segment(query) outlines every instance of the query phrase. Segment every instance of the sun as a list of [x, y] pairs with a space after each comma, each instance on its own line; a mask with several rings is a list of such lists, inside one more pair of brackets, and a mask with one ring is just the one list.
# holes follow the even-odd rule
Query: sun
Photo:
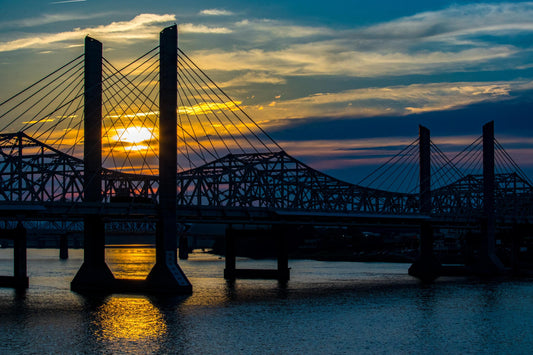
[[133, 144], [137, 144], [151, 140], [154, 136], [152, 130], [146, 127], [139, 127], [133, 126], [135, 127], [130, 127], [123, 129], [116, 129], [116, 136], [112, 138], [116, 141]]

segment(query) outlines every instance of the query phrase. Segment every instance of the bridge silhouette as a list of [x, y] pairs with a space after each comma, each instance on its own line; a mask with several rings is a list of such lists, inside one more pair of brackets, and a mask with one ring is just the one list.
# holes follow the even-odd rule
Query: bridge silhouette
[[[505, 269], [494, 251], [496, 230], [515, 228], [530, 221], [533, 216], [533, 184], [495, 138], [493, 121], [486, 124], [480, 137], [457, 155], [446, 154], [431, 140], [429, 129], [419, 126], [419, 137], [356, 185], [342, 181], [314, 169], [288, 154], [232, 99], [177, 46], [177, 26], [171, 26], [160, 32], [160, 45], [119, 70], [102, 56], [102, 44], [89, 36], [85, 40], [85, 53], [0, 104], [0, 203], [0, 214], [7, 227], [1, 236], [15, 240], [15, 276], [0, 278], [1, 285], [27, 288], [25, 226], [34, 221], [82, 221], [84, 235], [84, 262], [71, 284], [72, 290], [80, 292], [154, 292], [191, 293], [193, 288], [177, 262], [177, 223], [221, 223], [229, 226], [226, 232], [226, 278], [267, 277], [289, 280], [287, 241], [291, 237], [288, 226], [305, 224], [354, 226], [369, 225], [420, 228], [420, 254], [409, 270], [409, 274], [430, 282], [443, 273], [433, 253], [433, 232], [435, 228], [479, 230], [483, 237], [474, 271], [481, 274], [499, 274]], [[145, 221], [156, 225], [156, 263], [146, 280], [119, 280], [114, 277], [105, 262], [105, 244], [106, 224]], [[245, 270], [236, 268], [235, 255], [236, 233], [233, 224], [272, 225], [272, 242], [278, 246], [278, 268], [274, 270]]]

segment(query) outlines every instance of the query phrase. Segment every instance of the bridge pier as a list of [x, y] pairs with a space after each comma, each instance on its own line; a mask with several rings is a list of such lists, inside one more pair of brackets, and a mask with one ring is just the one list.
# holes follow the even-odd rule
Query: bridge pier
[[178, 255], [180, 260], [187, 260], [189, 255], [189, 244], [187, 235], [183, 234], [179, 236], [179, 243], [178, 248], [179, 250]]
[[17, 227], [12, 230], [6, 230], [2, 231], [4, 235], [2, 236], [14, 241], [14, 276], [0, 276], [0, 287], [9, 287], [17, 289], [27, 289], [29, 286], [29, 279], [27, 275], [27, 232], [21, 222], [18, 222]]
[[147, 288], [152, 292], [192, 294], [192, 286], [177, 262], [177, 179], [177, 52], [178, 45], [177, 38], [177, 25], [165, 28], [160, 34], [160, 93], [159, 98], [160, 102], [159, 133], [159, 219], [157, 223], [156, 242], [156, 263], [146, 279]]
[[[430, 222], [422, 222], [420, 226], [420, 239], [419, 254], [417, 258], [408, 270], [408, 274], [418, 278], [424, 282], [431, 282], [441, 275], [441, 265], [433, 253], [433, 229]], [[419, 192], [420, 214], [430, 217], [431, 212], [431, 154], [430, 131], [425, 127], [419, 125], [419, 182], [420, 188]]]
[[495, 236], [495, 165], [494, 161], [495, 157], [494, 148], [494, 122], [492, 121], [483, 126], [483, 217], [481, 221], [481, 234], [483, 239], [481, 244], [479, 260], [474, 267], [474, 272], [483, 276], [492, 276], [500, 274], [504, 271], [504, 266], [497, 256], [495, 251], [496, 247]]
[[271, 232], [276, 243], [277, 257], [277, 269], [236, 269], [236, 248], [237, 234], [230, 224], [226, 230], [225, 239], [226, 246], [224, 278], [230, 281], [234, 281], [238, 278], [245, 279], [275, 279], [281, 282], [285, 282], [290, 280], [290, 269], [288, 266], [287, 229], [287, 225], [272, 225]]
[[[102, 113], [102, 43], [87, 36], [85, 40], [84, 125], [84, 202], [96, 205], [102, 203], [102, 179], [101, 175], [102, 167], [101, 159]], [[105, 227], [101, 214], [84, 216], [84, 262], [71, 283], [71, 290], [78, 292], [93, 292], [110, 290], [114, 284], [115, 278], [105, 262]]]
[[61, 260], [65, 260], [68, 259], [68, 236], [67, 232], [60, 234], [59, 247], [60, 251], [60, 255], [59, 255]]

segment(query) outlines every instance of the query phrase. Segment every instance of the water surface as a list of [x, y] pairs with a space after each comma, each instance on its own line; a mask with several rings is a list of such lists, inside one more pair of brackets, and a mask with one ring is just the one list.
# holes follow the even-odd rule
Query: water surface
[[[327, 262], [300, 260], [290, 261], [291, 281], [284, 285], [272, 280], [239, 280], [234, 284], [228, 284], [222, 277], [225, 260], [209, 254], [192, 254], [189, 260], [179, 262], [193, 284], [194, 292], [192, 296], [160, 297], [133, 295], [113, 295], [105, 297], [87, 297], [71, 292], [68, 286], [82, 262], [82, 250], [70, 250], [70, 259], [61, 262], [55, 249], [29, 249], [28, 256], [29, 288], [24, 294], [8, 289], [0, 289], [0, 353], [168, 353], [191, 354], [373, 354], [377, 353], [422, 354], [508, 353], [527, 354], [533, 349], [533, 282], [529, 280], [484, 281], [444, 278], [429, 286], [422, 285], [407, 275], [408, 264], [381, 263]], [[117, 277], [143, 278], [150, 269], [154, 259], [154, 249], [139, 247], [123, 249], [107, 249], [106, 253], [109, 265]], [[12, 249], [0, 249], [0, 275], [12, 274]], [[246, 268], [276, 267], [275, 261], [238, 259], [236, 266]]]

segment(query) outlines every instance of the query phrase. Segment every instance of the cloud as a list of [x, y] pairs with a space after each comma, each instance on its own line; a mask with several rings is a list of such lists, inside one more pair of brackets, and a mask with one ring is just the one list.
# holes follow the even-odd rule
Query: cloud
[[253, 116], [259, 119], [267, 119], [271, 125], [284, 125], [283, 120], [310, 117], [345, 117], [356, 118], [387, 115], [388, 116], [399, 116], [418, 113], [456, 109], [477, 103], [507, 100], [512, 98], [511, 92], [533, 89], [533, 81], [520, 81], [518, 82], [465, 82], [418, 84], [358, 89], [327, 93], [319, 93], [300, 98], [289, 100], [277, 100], [275, 105], [263, 105], [259, 107], [251, 107], [247, 109], [255, 111]]
[[338, 34], [336, 31], [322, 26], [303, 26], [291, 24], [282, 21], [270, 19], [249, 20], [248, 19], [237, 22], [234, 27], [249, 34], [255, 33], [261, 37], [261, 33], [266, 34], [272, 40], [280, 38], [299, 38], [319, 36], [330, 36]]
[[180, 33], [199, 33], [222, 34], [231, 33], [234, 32], [230, 29], [223, 27], [209, 27], [205, 25], [196, 25], [189, 23], [185, 23], [187, 24], [179, 24], [178, 26]]
[[334, 29], [322, 26], [300, 26], [284, 21], [265, 19], [248, 19], [224, 26], [239, 37], [239, 45], [227, 48], [212, 48], [195, 52], [195, 56], [204, 68], [224, 71], [245, 70], [268, 72], [273, 77], [329, 75], [357, 77], [376, 77], [472, 71], [485, 71], [523, 68], [531, 51], [529, 42], [511, 35], [533, 33], [533, 3], [456, 5], [442, 10], [425, 12], [374, 25], [349, 29]]
[[202, 15], [215, 16], [226, 16], [233, 15], [233, 12], [227, 10], [219, 9], [207, 9], [200, 11], [199, 15], [200, 14]]
[[520, 3], [480, 4], [454, 5], [444, 10], [424, 12], [366, 28], [361, 33], [367, 37], [373, 38], [398, 39], [415, 39], [451, 41], [453, 37], [470, 36], [477, 36], [487, 34], [494, 35], [533, 30], [531, 19], [533, 15], [533, 3], [529, 2]]
[[110, 13], [82, 14], [76, 13], [60, 13], [56, 14], [43, 14], [42, 16], [30, 18], [19, 19], [17, 20], [0, 22], [0, 29], [13, 28], [28, 28], [57, 23], [63, 22], [84, 20], [98, 18], [110, 15]]
[[283, 77], [275, 76], [265, 72], [248, 72], [241, 76], [236, 77], [228, 81], [217, 84], [221, 87], [235, 87], [244, 86], [252, 84], [274, 84], [279, 85], [287, 83]]
[[383, 53], [348, 50], [345, 45], [336, 41], [325, 41], [320, 43], [300, 44], [294, 45], [280, 51], [268, 51], [257, 49], [242, 51], [227, 52], [222, 50], [208, 50], [195, 52], [195, 56], [204, 69], [222, 70], [269, 70], [273, 75], [284, 76], [344, 75], [352, 76], [371, 77], [391, 75], [430, 74], [436, 72], [461, 70], [497, 59], [508, 58], [517, 52], [508, 46], [498, 46], [491, 48], [484, 48], [445, 52], [441, 51], [418, 53], [405, 53], [397, 52]]
[[63, 0], [65, 1], [60, 1], [50, 2], [50, 4], [60, 4], [71, 3], [86, 2], [86, 0]]
[[175, 15], [167, 14], [163, 15], [151, 14], [141, 14], [129, 21], [121, 21], [99, 26], [80, 29], [52, 34], [51, 33], [39, 34], [35, 34], [27, 37], [5, 42], [0, 42], [0, 52], [5, 52], [28, 48], [39, 48], [48, 47], [52, 44], [71, 41], [80, 41], [88, 34], [101, 40], [119, 42], [135, 40], [156, 39], [161, 29], [161, 25], [170, 22], [175, 22]]

